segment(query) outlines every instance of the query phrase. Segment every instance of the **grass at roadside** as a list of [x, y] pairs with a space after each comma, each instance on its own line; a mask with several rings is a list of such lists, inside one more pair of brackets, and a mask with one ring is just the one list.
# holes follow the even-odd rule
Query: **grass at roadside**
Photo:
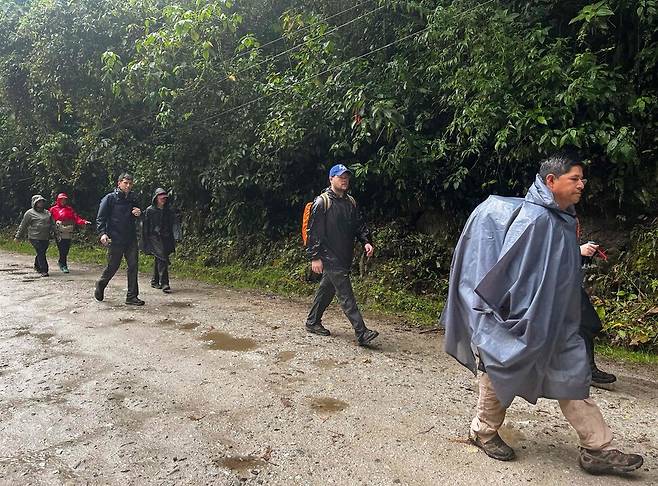
[[627, 350], [629, 349], [614, 346], [607, 344], [598, 344], [596, 348], [597, 355], [603, 356], [612, 360], [638, 364], [643, 364], [658, 365], [658, 354], [646, 352]]
[[[265, 291], [288, 296], [311, 296], [316, 286], [286, 269], [272, 265], [256, 268], [247, 268], [238, 264], [215, 266], [206, 266], [200, 261], [183, 261], [179, 259], [174, 261], [171, 270], [172, 275], [236, 288]], [[355, 279], [354, 286], [360, 306], [369, 311], [379, 313], [388, 317], [395, 317], [412, 324], [424, 326], [435, 326], [439, 314], [442, 308], [442, 302], [435, 297], [416, 296], [406, 292], [395, 291], [377, 282]], [[604, 357], [618, 361], [641, 364], [658, 364], [658, 355], [646, 352], [634, 351], [605, 344], [597, 345], [597, 353]], [[73, 262], [104, 265], [106, 261], [106, 251], [103, 247], [86, 244], [72, 245], [69, 259]], [[0, 237], [0, 249], [25, 254], [33, 254], [34, 250], [28, 242], [15, 242], [5, 235]], [[52, 272], [57, 269], [57, 245], [51, 244], [47, 254]], [[141, 257], [139, 267], [142, 272], [149, 273], [152, 268], [152, 257]]]
[[[204, 263], [202, 258], [186, 260], [174, 258], [170, 270], [172, 277], [189, 278], [205, 282], [237, 288], [265, 291], [288, 296], [298, 296], [311, 297], [317, 285], [307, 281], [301, 268], [288, 268], [275, 264], [253, 268], [238, 264], [229, 264], [214, 266], [209, 266]], [[434, 296], [417, 296], [409, 292], [394, 290], [373, 279], [355, 277], [353, 283], [359, 305], [366, 311], [377, 313], [389, 317], [395, 317], [406, 323], [424, 326], [434, 326], [443, 304], [442, 300]], [[106, 263], [106, 249], [86, 242], [75, 242], [69, 254], [69, 261], [102, 265]], [[29, 243], [24, 241], [16, 242], [7, 233], [0, 236], [0, 249], [26, 254], [33, 254], [34, 250]], [[57, 247], [52, 242], [47, 253], [51, 271], [57, 271]], [[152, 271], [152, 257], [140, 256], [139, 267], [141, 272], [148, 273]]]

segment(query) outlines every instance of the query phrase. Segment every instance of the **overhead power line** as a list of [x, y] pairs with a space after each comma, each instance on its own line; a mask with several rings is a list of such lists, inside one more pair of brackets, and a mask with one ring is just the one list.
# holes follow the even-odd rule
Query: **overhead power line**
[[[312, 79], [340, 69], [352, 63], [365, 58], [402, 42], [418, 36], [431, 29], [431, 25], [426, 27], [398, 39], [385, 45], [369, 51], [361, 55], [349, 59], [338, 65], [307, 77], [283, 88], [278, 89], [277, 92], [287, 91], [296, 86]], [[263, 99], [276, 94], [276, 92], [265, 94], [235, 107], [217, 113], [197, 122], [193, 122], [194, 125], [207, 122], [246, 107], [251, 105]], [[459, 13], [455, 18], [459, 18], [494, 1], [495, 0], [488, 0], [476, 6]]]
[[[294, 31], [294, 33], [299, 34], [305, 32], [309, 30], [317, 24], [326, 22], [332, 19], [364, 5], [373, 1], [374, 0], [366, 0], [342, 11], [319, 20], [318, 21]], [[255, 49], [262, 49], [286, 39], [286, 36], [280, 36], [280, 37], [259, 46]], [[251, 51], [247, 51], [236, 55], [228, 60], [229, 62], [244, 56], [248, 55]]]

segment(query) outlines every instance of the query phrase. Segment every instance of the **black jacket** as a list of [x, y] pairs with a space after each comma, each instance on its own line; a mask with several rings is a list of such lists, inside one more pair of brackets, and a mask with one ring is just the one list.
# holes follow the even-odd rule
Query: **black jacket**
[[119, 245], [124, 245], [129, 244], [137, 240], [136, 226], [135, 223], [138, 218], [132, 214], [132, 209], [139, 206], [133, 193], [125, 194], [117, 188], [102, 198], [100, 204], [97, 216], [97, 232], [99, 235], [106, 234], [111, 238], [112, 244]]
[[168, 256], [175, 251], [174, 227], [175, 221], [175, 216], [167, 202], [162, 209], [158, 208], [156, 198], [161, 194], [166, 194], [165, 189], [157, 188], [153, 197], [152, 205], [147, 208], [144, 215], [143, 230], [143, 235], [144, 253], [151, 254], [161, 259], [166, 260]]
[[314, 201], [308, 226], [307, 256], [310, 260], [321, 259], [326, 268], [336, 270], [349, 270], [352, 264], [355, 238], [364, 245], [371, 242], [371, 234], [354, 201], [347, 196], [340, 197], [329, 188], [323, 191], [331, 201], [329, 208], [325, 210], [325, 203], [322, 197], [318, 196]]

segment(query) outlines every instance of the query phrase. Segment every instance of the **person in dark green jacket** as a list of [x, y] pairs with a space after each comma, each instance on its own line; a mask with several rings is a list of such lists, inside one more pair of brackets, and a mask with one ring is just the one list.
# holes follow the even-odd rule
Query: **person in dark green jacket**
[[54, 232], [55, 226], [51, 213], [46, 208], [46, 201], [44, 197], [37, 194], [32, 197], [32, 207], [25, 212], [15, 236], [16, 242], [26, 236], [36, 251], [36, 255], [34, 265], [35, 270], [43, 277], [47, 277], [49, 269], [48, 263], [46, 257], [46, 252], [48, 248], [50, 239]]

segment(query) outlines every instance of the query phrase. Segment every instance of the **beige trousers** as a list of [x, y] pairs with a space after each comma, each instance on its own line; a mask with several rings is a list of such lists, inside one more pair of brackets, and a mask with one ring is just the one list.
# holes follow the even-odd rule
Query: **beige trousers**
[[[590, 398], [582, 400], [558, 400], [559, 405], [564, 416], [577, 433], [579, 437], [581, 447], [594, 450], [602, 450], [611, 449], [612, 433], [604, 419], [600, 410], [594, 401]], [[472, 420], [471, 431], [478, 436], [482, 442], [487, 442], [496, 435], [505, 418], [506, 410], [500, 403], [497, 398], [490, 380], [486, 373], [482, 373], [479, 380], [479, 393], [476, 417]]]

